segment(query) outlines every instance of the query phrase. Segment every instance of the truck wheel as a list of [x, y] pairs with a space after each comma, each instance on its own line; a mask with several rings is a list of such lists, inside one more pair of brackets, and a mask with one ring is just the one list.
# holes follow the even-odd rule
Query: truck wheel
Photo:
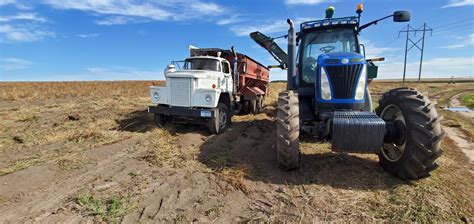
[[229, 111], [227, 107], [224, 103], [219, 103], [214, 117], [212, 117], [209, 121], [209, 131], [213, 134], [219, 134], [225, 131], [228, 126], [230, 122], [230, 115]]
[[243, 102], [241, 113], [242, 115], [246, 115], [250, 113], [250, 109], [249, 107], [250, 101], [246, 100], [244, 101]]
[[254, 100], [250, 100], [249, 107], [250, 113], [255, 114], [259, 113], [258, 112], [258, 100], [256, 99]]
[[298, 96], [297, 92], [291, 91], [284, 91], [279, 94], [278, 98], [277, 119], [277, 141], [276, 145], [277, 151], [277, 157], [278, 163], [280, 167], [286, 170], [291, 170], [297, 168], [299, 165], [300, 160], [299, 141], [299, 107]]
[[154, 114], [154, 121], [157, 126], [161, 127], [167, 124], [168, 123], [168, 119], [166, 119], [165, 115], [161, 114]]
[[429, 99], [414, 89], [410, 88], [397, 88], [385, 93], [379, 102], [379, 106], [376, 110], [377, 115], [387, 122], [393, 122], [395, 130], [389, 130], [388, 140], [386, 140], [380, 153], [379, 152], [380, 165], [387, 171], [403, 179], [417, 180], [429, 176], [430, 172], [438, 167], [435, 161], [442, 153], [440, 146], [440, 142], [444, 135], [440, 123], [441, 117], [438, 116], [435, 106]]

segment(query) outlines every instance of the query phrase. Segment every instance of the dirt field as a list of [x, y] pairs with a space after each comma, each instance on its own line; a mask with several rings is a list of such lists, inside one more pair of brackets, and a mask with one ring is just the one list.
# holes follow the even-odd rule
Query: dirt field
[[[276, 128], [274, 118], [277, 92], [284, 88], [285, 83], [271, 83], [271, 95], [266, 100], [265, 112], [256, 116], [234, 116], [232, 127], [222, 135], [209, 135], [206, 128], [195, 126], [171, 125], [162, 129], [155, 126], [150, 115], [146, 113], [146, 106], [150, 104], [147, 88], [152, 82], [70, 82], [66, 83], [0, 83], [0, 222], [122, 222], [126, 223], [171, 222], [183, 223], [198, 222], [213, 222], [217, 223], [244, 222], [390, 221], [445, 222], [474, 222], [474, 192], [474, 165], [462, 150], [473, 150], [474, 121], [458, 113], [437, 109], [444, 117], [443, 123], [447, 136], [443, 143], [444, 154], [439, 160], [440, 167], [431, 177], [415, 182], [405, 182], [383, 171], [375, 155], [339, 154], [331, 152], [328, 143], [303, 142], [302, 166], [298, 171], [284, 172], [276, 168], [275, 143]], [[426, 83], [410, 85], [426, 93], [442, 107], [448, 104], [453, 96], [474, 92], [473, 83], [457, 84]], [[370, 85], [376, 102], [383, 92], [401, 84], [375, 82]]]

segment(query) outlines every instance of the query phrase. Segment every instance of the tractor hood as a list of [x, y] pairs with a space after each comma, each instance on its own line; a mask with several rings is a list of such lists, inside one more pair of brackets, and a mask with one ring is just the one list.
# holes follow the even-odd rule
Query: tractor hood
[[319, 55], [318, 60], [318, 64], [321, 65], [341, 65], [359, 63], [365, 62], [364, 56], [358, 53], [350, 52], [341, 52], [339, 53], [333, 53], [323, 54]]

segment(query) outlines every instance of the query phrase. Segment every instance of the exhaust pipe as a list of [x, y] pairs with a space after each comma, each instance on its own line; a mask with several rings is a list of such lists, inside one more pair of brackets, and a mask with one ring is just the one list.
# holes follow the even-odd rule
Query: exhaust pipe
[[237, 90], [239, 83], [240, 79], [239, 81], [238, 63], [238, 57], [236, 52], [235, 51], [233, 45], [231, 48], [232, 53], [234, 57], [233, 61], [232, 62], [233, 70], [233, 74], [234, 82], [233, 80], [234, 85], [233, 92], [234, 96], [237, 92]]
[[296, 77], [296, 35], [294, 27], [294, 22], [290, 19], [288, 19], [287, 22], [288, 23], [290, 27], [288, 31], [288, 60], [287, 81], [287, 89], [290, 90], [294, 90], [296, 87], [295, 83]]

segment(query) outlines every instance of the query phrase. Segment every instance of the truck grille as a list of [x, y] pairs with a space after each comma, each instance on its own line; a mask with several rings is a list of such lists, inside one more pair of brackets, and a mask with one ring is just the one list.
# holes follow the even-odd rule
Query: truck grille
[[171, 105], [173, 106], [190, 107], [191, 105], [190, 99], [191, 97], [191, 79], [189, 78], [168, 78], [171, 80], [169, 80], [171, 91]]
[[351, 99], [354, 97], [354, 93], [356, 88], [357, 81], [362, 65], [363, 64], [354, 64], [356, 65], [333, 66], [327, 66], [325, 67], [331, 83], [333, 90], [332, 88], [334, 98], [339, 99]]

